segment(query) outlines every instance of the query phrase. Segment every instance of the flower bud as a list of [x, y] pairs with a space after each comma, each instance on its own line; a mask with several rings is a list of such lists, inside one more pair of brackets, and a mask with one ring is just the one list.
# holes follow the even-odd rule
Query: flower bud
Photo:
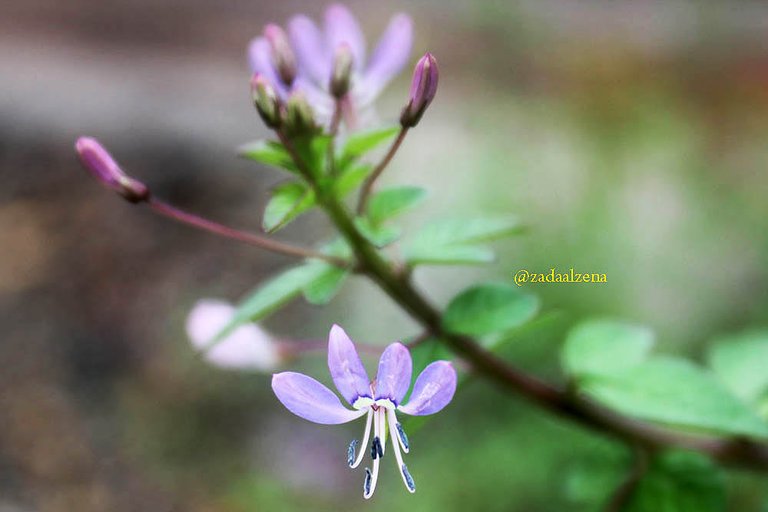
[[278, 128], [282, 122], [282, 103], [272, 85], [265, 77], [257, 73], [252, 76], [251, 83], [251, 93], [254, 104], [260, 116], [266, 125], [270, 128]]
[[76, 140], [75, 148], [81, 162], [88, 172], [108, 188], [116, 192], [132, 203], [146, 201], [150, 195], [150, 191], [146, 185], [125, 174], [109, 153], [96, 139], [89, 137], [81, 137]]
[[286, 109], [285, 125], [287, 132], [291, 135], [307, 135], [316, 133], [320, 128], [315, 121], [313, 110], [302, 92], [298, 91], [292, 94], [288, 99]]
[[329, 87], [332, 94], [335, 98], [339, 99], [346, 95], [350, 89], [353, 61], [353, 56], [350, 45], [346, 43], [343, 43], [337, 47], [334, 58], [331, 79]]
[[290, 87], [296, 78], [297, 72], [296, 58], [288, 40], [287, 36], [282, 28], [274, 24], [270, 24], [265, 27], [264, 34], [271, 47], [273, 62], [283, 83]]
[[186, 330], [194, 349], [202, 354], [205, 360], [215, 366], [226, 369], [247, 370], [270, 372], [277, 368], [282, 358], [275, 340], [265, 331], [255, 324], [247, 323], [238, 326], [216, 343], [216, 336], [234, 320], [237, 311], [235, 307], [223, 301], [212, 299], [204, 299], [197, 302], [187, 317]]
[[436, 93], [438, 82], [438, 70], [437, 61], [431, 53], [426, 53], [418, 62], [414, 70], [410, 92], [409, 102], [402, 112], [400, 121], [403, 128], [409, 128], [417, 125], [426, 109], [434, 98]]

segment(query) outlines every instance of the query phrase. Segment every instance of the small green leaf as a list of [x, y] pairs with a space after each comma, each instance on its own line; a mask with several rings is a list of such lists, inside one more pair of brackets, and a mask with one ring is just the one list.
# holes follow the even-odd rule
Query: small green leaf
[[275, 232], [298, 216], [311, 208], [315, 205], [315, 196], [313, 191], [309, 187], [302, 183], [298, 182], [289, 182], [280, 185], [273, 190], [272, 196], [265, 209], [263, 220], [263, 228], [269, 233]]
[[318, 262], [313, 264], [324, 268], [315, 280], [303, 288], [303, 294], [309, 304], [320, 305], [324, 305], [330, 302], [338, 292], [349, 275], [349, 270], [326, 264], [327, 263]]
[[450, 246], [444, 247], [436, 246], [432, 248], [421, 247], [417, 250], [412, 250], [407, 253], [407, 260], [410, 265], [423, 264], [450, 265], [473, 264], [482, 264], [494, 262], [495, 258], [493, 251], [486, 247], [474, 246]]
[[355, 133], [349, 136], [344, 145], [340, 159], [342, 168], [351, 162], [367, 153], [387, 141], [392, 139], [401, 129], [399, 125], [393, 126]]
[[314, 263], [292, 268], [270, 279], [258, 288], [243, 301], [239, 305], [234, 317], [214, 338], [208, 348], [212, 346], [234, 330], [238, 326], [249, 321], [255, 322], [265, 317], [298, 295], [303, 289], [322, 276], [327, 269]]
[[365, 218], [357, 217], [354, 222], [360, 233], [372, 244], [378, 248], [383, 248], [397, 240], [400, 236], [401, 232], [399, 228], [386, 226], [372, 226], [371, 223]]
[[765, 438], [768, 437], [768, 425], [761, 420], [739, 400], [728, 392], [711, 374], [690, 362], [682, 359], [657, 357], [628, 368], [622, 373], [591, 376], [580, 381], [580, 389], [597, 400], [625, 414], [648, 420], [699, 431], [708, 431]]
[[750, 331], [717, 339], [709, 352], [709, 364], [717, 375], [733, 393], [750, 403], [756, 403], [764, 392], [768, 391], [768, 331]]
[[333, 182], [334, 189], [337, 197], [345, 197], [359, 187], [372, 170], [372, 166], [367, 164], [352, 166], [347, 166]]
[[268, 165], [278, 167], [294, 173], [298, 172], [292, 159], [280, 142], [261, 140], [241, 146], [238, 151], [239, 156]]
[[419, 187], [406, 186], [404, 187], [395, 187], [381, 190], [372, 196], [369, 201], [367, 209], [368, 217], [372, 225], [378, 225], [385, 221], [401, 214], [417, 206], [426, 196], [426, 191]]
[[510, 329], [521, 325], [534, 317], [539, 308], [539, 302], [537, 298], [520, 290], [516, 287], [502, 284], [486, 284], [472, 287], [461, 293], [450, 302], [443, 316], [443, 325], [449, 331], [462, 334], [480, 336]]
[[645, 360], [654, 344], [654, 335], [649, 329], [638, 326], [610, 320], [594, 320], [579, 324], [568, 333], [562, 353], [562, 364], [566, 372], [577, 378], [590, 375], [600, 375], [620, 372]]
[[638, 483], [629, 501], [621, 511], [625, 512], [723, 512], [726, 508], [725, 480], [721, 470], [707, 458], [697, 453], [678, 451], [672, 451], [661, 454], [653, 460], [648, 471]]
[[411, 264], [433, 263], [438, 264], [471, 263], [485, 263], [493, 261], [493, 253], [489, 249], [475, 244], [501, 238], [519, 232], [522, 226], [516, 217], [483, 217], [481, 218], [460, 218], [440, 220], [427, 225], [414, 235], [411, 243], [407, 245], [404, 251], [406, 261]]

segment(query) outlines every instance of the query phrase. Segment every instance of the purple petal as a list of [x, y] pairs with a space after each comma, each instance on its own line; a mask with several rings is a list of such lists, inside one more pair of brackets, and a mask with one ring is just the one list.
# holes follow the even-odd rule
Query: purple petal
[[338, 390], [351, 405], [360, 396], [370, 397], [371, 393], [370, 386], [370, 381], [352, 341], [341, 327], [333, 324], [329, 335], [328, 366], [333, 380]]
[[354, 57], [354, 61], [353, 65], [355, 69], [363, 69], [365, 54], [365, 41], [364, 36], [360, 27], [352, 13], [344, 6], [340, 4], [334, 4], [327, 9], [325, 15], [325, 25], [327, 45], [330, 56], [340, 44], [345, 43], [349, 44]]
[[255, 324], [249, 323], [241, 325], [224, 338], [209, 348], [216, 335], [229, 324], [236, 314], [236, 308], [222, 300], [204, 299], [197, 302], [187, 317], [186, 330], [193, 346], [204, 353], [204, 358], [213, 365], [224, 368], [239, 369], [270, 370], [276, 367], [280, 358], [275, 344], [270, 336]]
[[311, 80], [322, 87], [326, 86], [331, 74], [331, 57], [325, 46], [325, 42], [320, 31], [312, 20], [305, 16], [299, 15], [292, 18], [288, 24], [289, 37], [298, 61], [300, 69], [300, 74], [304, 74]]
[[393, 343], [388, 346], [382, 354], [380, 358], [376, 382], [376, 399], [383, 398], [387, 398], [393, 401], [396, 405], [400, 403], [407, 392], [410, 385], [412, 372], [412, 362], [409, 350], [402, 343]]
[[361, 91], [359, 101], [364, 104], [373, 100], [384, 88], [404, 67], [408, 62], [411, 51], [413, 36], [413, 27], [411, 19], [408, 15], [400, 13], [394, 16], [380, 39], [378, 44], [372, 55], [360, 85]]
[[248, 51], [248, 56], [251, 72], [260, 74], [274, 87], [283, 100], [287, 98], [288, 92], [280, 77], [273, 63], [271, 46], [265, 37], [257, 37], [251, 41]]
[[444, 408], [452, 399], [456, 389], [457, 381], [457, 374], [449, 361], [435, 361], [426, 367], [418, 377], [415, 383], [414, 388], [408, 403], [399, 407], [400, 411], [410, 415], [427, 415], [435, 413]]
[[292, 372], [283, 372], [272, 376], [272, 389], [279, 400], [287, 409], [298, 416], [313, 422], [323, 424], [339, 424], [348, 422], [365, 414], [367, 409], [349, 410], [344, 407], [336, 395], [328, 388], [316, 380], [304, 374]]

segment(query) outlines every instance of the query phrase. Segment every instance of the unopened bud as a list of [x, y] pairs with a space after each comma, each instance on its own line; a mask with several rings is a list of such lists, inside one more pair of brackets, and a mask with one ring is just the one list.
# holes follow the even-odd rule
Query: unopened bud
[[150, 195], [150, 191], [146, 185], [125, 174], [110, 154], [96, 139], [89, 137], [81, 137], [76, 141], [75, 148], [82, 164], [88, 172], [108, 188], [116, 192], [129, 201], [135, 203], [146, 201]]
[[409, 102], [402, 112], [400, 122], [403, 127], [408, 128], [416, 126], [420, 120], [423, 114], [435, 96], [438, 83], [438, 70], [437, 61], [431, 53], [426, 53], [418, 62], [414, 70], [410, 92]]
[[262, 75], [256, 73], [252, 76], [251, 83], [251, 91], [254, 104], [260, 116], [266, 125], [270, 128], [276, 128], [280, 126], [282, 121], [282, 103], [271, 83]]
[[265, 27], [264, 34], [271, 47], [273, 61], [276, 68], [282, 81], [288, 86], [291, 86], [296, 77], [297, 71], [296, 59], [286, 34], [282, 28], [274, 24], [270, 24]]
[[350, 47], [348, 43], [343, 43], [337, 47], [334, 58], [331, 79], [329, 88], [332, 94], [335, 98], [339, 99], [346, 95], [350, 88], [353, 62], [354, 58]]
[[312, 109], [303, 93], [299, 92], [294, 92], [287, 100], [285, 126], [290, 135], [307, 135], [316, 133], [320, 128], [315, 121], [314, 114]]

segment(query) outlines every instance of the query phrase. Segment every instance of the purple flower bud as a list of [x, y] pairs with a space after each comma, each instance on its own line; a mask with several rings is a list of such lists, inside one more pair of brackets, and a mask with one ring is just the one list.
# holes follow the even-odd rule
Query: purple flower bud
[[251, 83], [251, 91], [254, 104], [260, 116], [266, 125], [270, 128], [278, 128], [282, 122], [282, 103], [271, 83], [262, 75], [256, 73], [252, 76]]
[[297, 75], [297, 70], [296, 59], [286, 34], [280, 26], [274, 24], [270, 24], [265, 27], [264, 34], [271, 48], [273, 63], [279, 74], [280, 78], [286, 86], [291, 86]]
[[76, 140], [75, 148], [82, 164], [88, 172], [108, 188], [116, 192], [132, 203], [146, 201], [150, 195], [150, 191], [146, 185], [125, 174], [109, 153], [96, 139], [89, 137], [81, 137]]
[[406, 128], [414, 127], [420, 120], [424, 112], [434, 98], [436, 93], [438, 82], [438, 70], [437, 61], [431, 53], [426, 53], [418, 62], [414, 70], [410, 94], [409, 103], [402, 112], [400, 121], [402, 126]]
[[349, 91], [351, 83], [351, 78], [354, 59], [350, 45], [347, 43], [343, 43], [336, 48], [333, 64], [333, 66], [329, 88], [332, 94], [335, 98], [339, 99], [346, 95]]

